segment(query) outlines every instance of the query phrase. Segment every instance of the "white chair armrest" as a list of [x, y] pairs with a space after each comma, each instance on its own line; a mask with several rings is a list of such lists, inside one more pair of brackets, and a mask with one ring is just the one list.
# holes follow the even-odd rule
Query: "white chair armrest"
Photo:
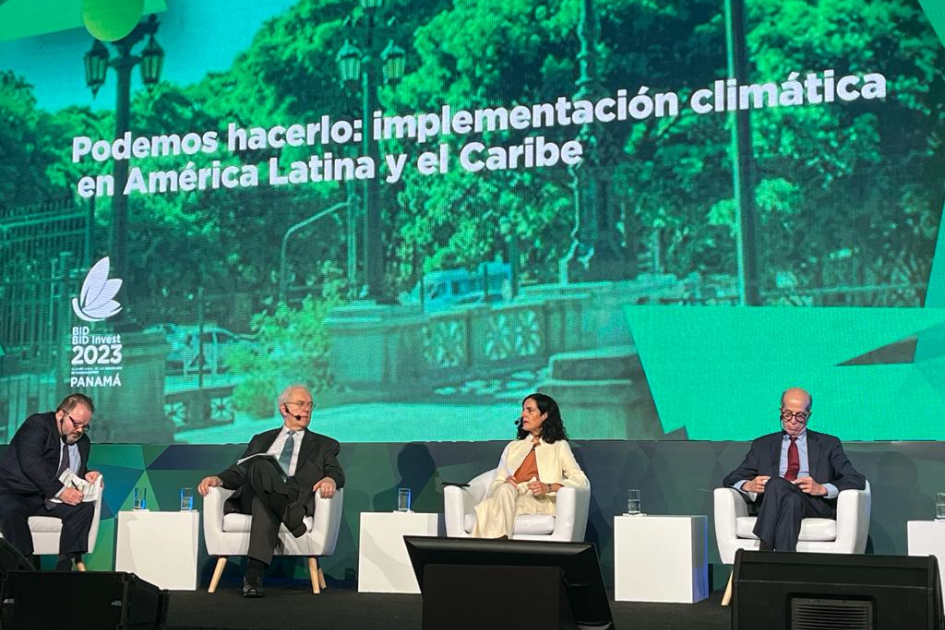
[[88, 546], [88, 553], [91, 554], [94, 550], [99, 530], [104, 491], [103, 490], [103, 477], [101, 476], [92, 484], [98, 487], [99, 494], [94, 506], [94, 512], [89, 531]]
[[590, 480], [588, 480], [585, 486], [581, 488], [577, 488], [575, 493], [576, 497], [575, 516], [575, 528], [572, 535], [572, 541], [577, 542], [583, 542], [585, 538], [592, 493]]
[[556, 495], [555, 518], [555, 525], [553, 533], [551, 535], [551, 540], [560, 541], [572, 541], [575, 527], [577, 503], [577, 492], [575, 488], [569, 487], [563, 487], [558, 490]]
[[839, 493], [837, 503], [837, 535], [834, 553], [861, 554], [865, 551], [869, 529], [871, 505], [871, 494], [869, 482], [866, 482], [865, 490], [844, 490]]
[[589, 509], [591, 492], [589, 484], [581, 488], [563, 487], [556, 492], [555, 528], [550, 538], [555, 541], [580, 542], [584, 540]]
[[235, 492], [218, 486], [210, 488], [203, 501], [203, 521], [206, 547], [209, 555], [225, 555], [220, 550], [225, 548], [222, 537], [223, 533], [224, 503]]
[[467, 537], [463, 523], [465, 514], [473, 512], [475, 504], [472, 494], [469, 489], [456, 486], [445, 486], [444, 491], [444, 519], [447, 537]]
[[736, 519], [748, 515], [748, 506], [744, 498], [738, 490], [728, 487], [715, 488], [713, 495], [714, 503], [714, 521], [716, 537], [721, 561], [726, 564], [733, 564], [735, 552], [737, 548]]
[[447, 537], [468, 537], [464, 525], [465, 515], [475, 513], [475, 506], [484, 500], [495, 475], [495, 469], [491, 469], [477, 476], [470, 481], [467, 487], [451, 486], [444, 486], [444, 521]]
[[340, 524], [343, 514], [343, 488], [330, 499], [323, 498], [316, 492], [312, 528], [309, 534], [316, 540], [325, 539], [321, 555], [331, 555], [334, 551], [337, 541], [340, 528]]

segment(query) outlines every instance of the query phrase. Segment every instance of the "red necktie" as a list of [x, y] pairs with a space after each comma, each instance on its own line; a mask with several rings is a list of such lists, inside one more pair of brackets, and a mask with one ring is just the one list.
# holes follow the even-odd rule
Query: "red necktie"
[[796, 481], [799, 470], [799, 458], [798, 449], [796, 443], [796, 438], [791, 437], [787, 455], [787, 468], [783, 478], [789, 481]]

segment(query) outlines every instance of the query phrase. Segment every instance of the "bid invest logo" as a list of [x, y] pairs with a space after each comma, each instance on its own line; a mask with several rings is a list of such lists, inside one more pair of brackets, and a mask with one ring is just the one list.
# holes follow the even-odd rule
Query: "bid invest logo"
[[113, 316], [121, 311], [121, 305], [113, 299], [122, 286], [122, 279], [109, 279], [110, 264], [109, 257], [106, 256], [97, 262], [89, 271], [82, 286], [79, 298], [73, 298], [72, 304], [75, 314], [81, 319], [88, 322], [98, 322]]

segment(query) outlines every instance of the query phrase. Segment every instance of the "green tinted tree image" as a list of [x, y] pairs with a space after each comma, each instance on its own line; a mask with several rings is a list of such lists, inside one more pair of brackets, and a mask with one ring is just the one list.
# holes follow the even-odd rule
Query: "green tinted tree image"
[[[833, 68], [837, 74], [881, 72], [886, 76], [889, 96], [881, 102], [857, 101], [840, 105], [764, 110], [756, 115], [755, 153], [760, 173], [758, 195], [769, 288], [774, 285], [774, 274], [784, 269], [795, 273], [802, 287], [885, 284], [919, 287], [918, 291], [905, 289], [899, 299], [905, 305], [920, 305], [929, 272], [942, 205], [942, 187], [935, 174], [945, 172], [945, 159], [940, 152], [945, 114], [945, 52], [918, 3], [911, 2], [880, 2], [858, 7], [848, 1], [832, 0], [816, 3], [750, 3], [753, 28], [748, 40], [757, 75], [774, 77]], [[826, 303], [860, 303], [838, 294]]]
[[[890, 97], [881, 103], [843, 103], [755, 111], [753, 117], [764, 280], [769, 289], [777, 272], [794, 272], [800, 286], [821, 287], [826, 254], [846, 250], [877, 268], [890, 259], [911, 260], [913, 278], [921, 278], [937, 223], [933, 187], [925, 185], [941, 165], [932, 149], [941, 137], [933, 114], [941, 109], [941, 50], [921, 10], [906, 0], [873, 4], [869, 13], [850, 0], [821, 3], [818, 14], [798, 0], [780, 3], [749, 2], [749, 54], [753, 80], [780, 82], [793, 70], [868, 71], [874, 58], [890, 69]], [[674, 273], [734, 273], [734, 242], [730, 233], [730, 162], [726, 114], [695, 115], [683, 105], [691, 91], [725, 75], [724, 33], [718, 1], [693, 0], [665, 8], [634, 0], [596, 3], [601, 25], [599, 55], [604, 95], [646, 84], [652, 92], [678, 90], [683, 104], [680, 116], [607, 124], [602, 142], [623, 219], [619, 238], [639, 253], [639, 236], [656, 229], [662, 242], [663, 270]], [[572, 178], [564, 167], [468, 174], [455, 163], [457, 150], [468, 140], [509, 146], [531, 132], [442, 138], [450, 147], [452, 166], [446, 175], [423, 176], [410, 167], [399, 184], [382, 186], [386, 273], [394, 294], [414, 286], [422, 270], [475, 266], [482, 261], [509, 257], [509, 242], [514, 236], [520, 269], [534, 281], [553, 281], [574, 229]], [[411, 51], [404, 81], [380, 91], [381, 106], [387, 115], [436, 111], [446, 102], [456, 109], [541, 102], [575, 93], [578, 2], [466, 2], [447, 5], [428, 1], [397, 17], [393, 35]], [[177, 128], [219, 128], [231, 122], [247, 127], [352, 115], [352, 98], [339, 84], [333, 56], [346, 36], [350, 2], [302, 2], [266, 24], [230, 70], [183, 89], [165, 85], [155, 98], [137, 97], [133, 114], [142, 130], [157, 133]], [[286, 227], [346, 197], [345, 187], [335, 182], [317, 185], [184, 194], [135, 200], [142, 221], [139, 248], [156, 256], [176, 247], [185, 285], [203, 282], [208, 293], [266, 289], [272, 282], [281, 223]], [[318, 249], [299, 277], [315, 277], [320, 259], [344, 265], [343, 227], [337, 222], [314, 242]], [[312, 153], [312, 147], [245, 152], [238, 159], [253, 164], [277, 155], [283, 165]], [[407, 153], [411, 161], [434, 144], [390, 139], [381, 144], [382, 154]], [[873, 201], [849, 208], [839, 191], [867, 189]], [[575, 127], [539, 130], [557, 142], [575, 137]], [[142, 271], [152, 262], [147, 255], [139, 259]], [[920, 63], [913, 63], [910, 51], [920, 51]], [[903, 27], [890, 34], [889, 23]]]
[[[755, 110], [752, 115], [762, 287], [775, 300], [779, 281], [790, 278], [789, 299], [823, 288], [842, 291], [820, 303], [850, 303], [849, 289], [871, 284], [920, 287], [899, 297], [902, 304], [920, 304], [942, 210], [944, 51], [916, 0], [822, 0], [746, 0], [750, 78], [756, 82], [783, 82], [791, 72], [885, 73], [889, 87], [887, 99]], [[600, 25], [597, 53], [601, 97], [647, 85], [650, 94], [675, 90], [680, 96], [680, 115], [604, 124], [598, 140], [613, 193], [610, 202], [622, 218], [614, 236], [634, 259], [656, 233], [662, 270], [680, 277], [693, 273], [735, 275], [729, 114], [695, 114], [685, 105], [691, 92], [727, 75], [722, 0], [661, 3], [650, 0], [598, 0], [594, 5]], [[240, 376], [276, 374], [275, 330], [284, 324], [319, 359], [298, 377], [318, 387], [331, 381], [324, 362], [324, 311], [350, 298], [352, 288], [324, 269], [345, 269], [347, 252], [344, 215], [332, 216], [303, 231], [288, 244], [290, 304], [277, 306], [280, 239], [289, 227], [348, 198], [348, 186], [338, 182], [273, 187], [264, 182], [257, 187], [131, 196], [131, 277], [126, 284], [128, 311], [142, 324], [197, 321], [192, 295], [201, 287], [223, 305], [240, 297], [250, 305], [227, 325], [238, 332], [257, 332], [256, 353], [232, 359], [232, 369]], [[383, 140], [380, 153], [409, 155], [402, 181], [382, 185], [381, 208], [385, 271], [392, 296], [411, 289], [424, 273], [513, 257], [526, 282], [553, 282], [573, 239], [575, 203], [572, 174], [564, 167], [468, 173], [455, 162], [460, 147], [471, 141], [507, 146], [540, 134], [557, 143], [575, 138], [580, 130], [574, 126], [437, 138], [423, 144], [410, 139]], [[386, 116], [437, 112], [446, 103], [456, 110], [548, 102], [577, 93], [580, 1], [427, 0], [389, 8], [376, 34], [407, 49], [407, 71], [401, 83], [379, 90], [380, 109]], [[335, 58], [358, 11], [355, 1], [303, 0], [263, 25], [229, 68], [182, 87], [170, 76], [151, 94], [133, 93], [132, 127], [139, 136], [216, 129], [225, 142], [227, 124], [248, 128], [360, 116], [358, 96], [340, 86]], [[11, 207], [42, 201], [83, 175], [109, 171], [110, 165], [71, 163], [69, 138], [78, 135], [105, 138], [114, 127], [111, 113], [74, 108], [51, 113], [38, 110], [29, 88], [11, 74], [0, 86], [0, 206]], [[361, 153], [353, 144], [217, 153], [222, 165], [260, 164], [276, 157], [282, 165], [328, 151], [340, 156]], [[451, 161], [447, 174], [420, 175], [415, 158], [442, 142], [449, 146]], [[134, 162], [143, 169], [179, 169], [187, 162], [178, 156]], [[108, 226], [109, 200], [99, 199], [95, 210], [99, 227]], [[330, 298], [321, 291], [326, 279], [332, 282]]]

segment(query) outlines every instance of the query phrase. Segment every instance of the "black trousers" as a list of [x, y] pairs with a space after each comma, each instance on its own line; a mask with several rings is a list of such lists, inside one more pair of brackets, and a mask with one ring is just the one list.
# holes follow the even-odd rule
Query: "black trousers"
[[791, 482], [781, 477], [771, 477], [766, 484], [753, 533], [762, 541], [762, 548], [791, 552], [796, 551], [802, 518], [836, 518], [836, 508], [823, 497], [812, 496], [804, 493]]
[[32, 538], [27, 521], [30, 516], [47, 516], [62, 519], [62, 527], [59, 554], [79, 555], [88, 552], [88, 537], [94, 514], [95, 503], [84, 502], [74, 506], [56, 503], [50, 510], [46, 508], [44, 496], [40, 494], [21, 495], [0, 493], [0, 519], [3, 537], [26, 557], [33, 555], [34, 551]]
[[246, 472], [238, 501], [238, 512], [252, 515], [248, 556], [267, 564], [271, 563], [274, 550], [278, 542], [278, 535], [285, 506], [299, 498], [299, 483], [293, 478], [284, 479], [280, 471], [274, 463], [264, 458], [256, 458], [246, 462]]

